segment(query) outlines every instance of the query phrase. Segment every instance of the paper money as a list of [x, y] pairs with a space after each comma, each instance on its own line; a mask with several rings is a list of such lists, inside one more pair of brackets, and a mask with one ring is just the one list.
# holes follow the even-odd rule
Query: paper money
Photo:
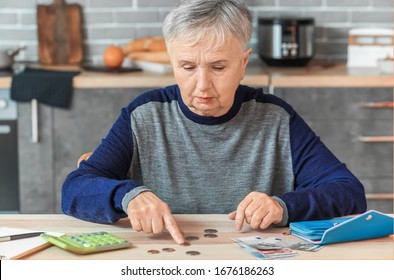
[[274, 237], [264, 238], [260, 236], [250, 236], [248, 237], [234, 238], [233, 241], [240, 242], [259, 250], [269, 250], [282, 249], [287, 248], [295, 250], [309, 251], [313, 252], [318, 250], [323, 247], [320, 245], [311, 244], [278, 237]]

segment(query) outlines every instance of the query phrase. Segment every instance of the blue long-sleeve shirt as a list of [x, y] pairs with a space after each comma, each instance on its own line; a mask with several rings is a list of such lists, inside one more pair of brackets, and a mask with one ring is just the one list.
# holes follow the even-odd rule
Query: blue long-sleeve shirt
[[235, 210], [240, 201], [251, 191], [259, 191], [274, 197], [284, 207], [285, 213], [282, 224], [300, 220], [323, 219], [364, 212], [366, 208], [364, 188], [357, 178], [334, 156], [290, 105], [276, 96], [264, 94], [262, 90], [240, 85], [237, 90], [234, 103], [229, 112], [220, 117], [206, 117], [195, 114], [183, 103], [178, 86], [174, 85], [165, 88], [152, 90], [141, 95], [124, 108], [108, 134], [87, 161], [81, 163], [80, 167], [69, 174], [62, 188], [62, 208], [65, 213], [81, 219], [101, 223], [111, 223], [126, 216], [127, 202], [141, 191], [151, 190], [170, 206], [173, 213], [228, 213]]

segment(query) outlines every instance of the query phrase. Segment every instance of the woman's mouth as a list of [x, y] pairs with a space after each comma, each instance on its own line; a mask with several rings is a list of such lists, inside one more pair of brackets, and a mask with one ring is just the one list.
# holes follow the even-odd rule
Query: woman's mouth
[[210, 103], [213, 99], [213, 97], [198, 97], [199, 104], [200, 103], [206, 104]]

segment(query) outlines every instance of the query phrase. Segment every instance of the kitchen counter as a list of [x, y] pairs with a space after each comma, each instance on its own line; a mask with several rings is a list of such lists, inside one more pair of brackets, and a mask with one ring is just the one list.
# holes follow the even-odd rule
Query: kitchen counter
[[[394, 80], [393, 75], [381, 74], [378, 69], [370, 68], [348, 69], [345, 64], [326, 65], [312, 64], [303, 68], [271, 68], [272, 85], [276, 87], [394, 87]], [[256, 85], [252, 75], [251, 84]]]
[[[394, 87], [394, 82], [393, 75], [386, 75], [380, 74], [378, 70], [369, 68], [361, 69], [348, 69], [345, 64], [311, 64], [306, 67], [294, 68], [263, 68], [257, 63], [252, 63], [248, 67], [247, 73], [242, 83], [251, 86], [267, 86], [270, 84], [275, 87]], [[112, 73], [94, 72], [81, 70], [81, 74], [75, 77], [73, 83], [75, 88], [129, 88], [152, 87], [161, 87], [176, 83], [172, 73], [161, 74], [146, 72]], [[0, 77], [0, 88], [9, 88], [11, 85], [11, 77]], [[51, 67], [51, 69], [72, 70], [79, 70], [75, 67]]]

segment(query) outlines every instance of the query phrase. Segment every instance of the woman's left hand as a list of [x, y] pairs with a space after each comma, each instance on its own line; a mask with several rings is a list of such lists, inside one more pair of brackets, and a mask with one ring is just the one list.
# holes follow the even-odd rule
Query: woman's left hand
[[229, 213], [229, 217], [231, 220], [235, 220], [236, 228], [237, 230], [241, 230], [243, 226], [244, 221], [250, 225], [254, 229], [264, 229], [268, 228], [272, 224], [277, 224], [281, 222], [284, 210], [280, 204], [269, 196], [263, 193], [257, 192], [251, 192], [240, 202], [238, 206], [236, 211]]

